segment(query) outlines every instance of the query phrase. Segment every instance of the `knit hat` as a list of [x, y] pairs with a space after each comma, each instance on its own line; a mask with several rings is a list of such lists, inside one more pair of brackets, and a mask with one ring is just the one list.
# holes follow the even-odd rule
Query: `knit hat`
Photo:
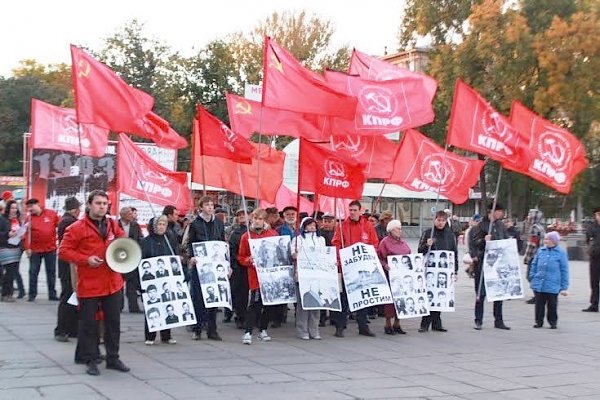
[[392, 211], [388, 210], [384, 210], [383, 213], [382, 211], [379, 217], [379, 220], [383, 220], [387, 219], [391, 220], [393, 218], [393, 214]]
[[555, 244], [553, 245], [558, 245], [560, 241], [560, 236], [558, 232], [556, 231], [551, 231], [546, 234], [546, 238], [550, 240]]
[[392, 220], [388, 222], [386, 229], [389, 234], [393, 229], [402, 227], [402, 225], [401, 221], [397, 220]]

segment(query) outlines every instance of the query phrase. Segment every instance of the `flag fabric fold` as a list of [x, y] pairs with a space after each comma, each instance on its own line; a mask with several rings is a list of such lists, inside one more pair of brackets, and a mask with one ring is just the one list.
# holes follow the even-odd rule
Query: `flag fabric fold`
[[517, 130], [529, 137], [529, 150], [532, 155], [527, 163], [516, 167], [509, 165], [507, 168], [524, 174], [564, 194], [570, 193], [573, 179], [590, 164], [586, 158], [585, 147], [573, 134], [534, 113], [518, 101], [514, 101], [511, 108], [510, 121]]
[[71, 45], [72, 67], [72, 78], [75, 91], [75, 100], [78, 123], [93, 124], [97, 126], [119, 132], [135, 132], [136, 124], [150, 112], [154, 104], [154, 99], [149, 94], [130, 86], [108, 67], [95, 59], [78, 47]]
[[190, 190], [188, 185], [186, 172], [174, 172], [160, 165], [132, 142], [127, 135], [120, 133], [117, 152], [117, 175], [118, 191], [138, 199], [161, 205], [175, 205], [181, 209], [188, 210], [193, 209]]
[[302, 137], [309, 140], [318, 141], [328, 139], [330, 130], [328, 119], [322, 116], [313, 114], [301, 113], [262, 106], [260, 102], [247, 99], [227, 92], [226, 96], [229, 118], [232, 130], [245, 138], [250, 139], [253, 133], [260, 133], [268, 135], [288, 136], [298, 138]]
[[474, 186], [478, 181], [484, 162], [480, 160], [464, 158], [444, 149], [418, 131], [411, 129], [406, 131], [401, 141], [399, 150], [394, 165], [394, 172], [387, 182], [398, 184], [410, 190], [438, 192], [456, 204], [461, 204], [468, 200], [470, 188]]
[[365, 180], [363, 170], [365, 165], [358, 163], [354, 160], [335, 152], [331, 151], [302, 139], [300, 139], [298, 169], [299, 190], [312, 192], [316, 194], [337, 198], [358, 199], [362, 198], [363, 187]]
[[435, 79], [427, 75], [404, 68], [398, 66], [354, 49], [351, 58], [348, 73], [351, 75], [358, 75], [364, 78], [379, 81], [391, 80], [401, 78], [413, 78], [421, 80], [426, 91], [430, 103], [433, 101], [438, 85]]
[[358, 101], [355, 117], [353, 121], [336, 118], [332, 118], [332, 130], [338, 135], [358, 133], [364, 135], [378, 135], [397, 132], [431, 123], [434, 119], [434, 112], [431, 99], [428, 95], [424, 80], [416, 77], [407, 77], [383, 81], [368, 80], [357, 75], [349, 75], [345, 73], [336, 71], [325, 71], [325, 78], [333, 88], [350, 96], [356, 97]]
[[76, 110], [55, 106], [36, 99], [32, 98], [31, 107], [31, 125], [32, 133], [30, 141], [31, 148], [42, 149], [50, 149], [62, 151], [66, 151], [93, 157], [101, 157], [105, 155], [108, 142], [108, 130], [91, 124], [77, 124]]
[[527, 137], [514, 128], [508, 119], [489, 105], [487, 101], [472, 88], [459, 79], [457, 79], [447, 135], [447, 144], [487, 156], [501, 163], [503, 167], [512, 168], [527, 164], [530, 156], [528, 147], [529, 141]]
[[187, 142], [185, 138], [181, 136], [171, 127], [169, 123], [157, 114], [153, 112], [150, 112], [142, 118], [137, 120], [135, 126], [135, 130], [127, 132], [151, 140], [160, 147], [175, 149], [181, 149], [187, 147]]
[[334, 116], [347, 119], [353, 119], [356, 111], [357, 99], [332, 89], [322, 76], [306, 68], [290, 54], [268, 37], [265, 37], [264, 47], [262, 105], [268, 107], [298, 112], [329, 116]]
[[211, 114], [202, 106], [198, 104], [197, 109], [196, 118], [197, 124], [193, 125], [198, 129], [194, 133], [194, 137], [199, 144], [200, 154], [209, 156], [226, 158], [239, 163], [252, 164], [252, 159], [256, 154], [254, 146], [245, 138], [233, 131], [215, 116]]
[[[278, 191], [283, 181], [283, 167], [286, 153], [271, 148], [266, 145], [253, 144], [258, 157], [252, 159], [252, 164], [241, 164], [222, 157], [202, 156], [196, 139], [192, 141], [192, 182], [222, 188], [237, 194], [243, 194], [249, 197], [256, 197], [257, 183], [260, 175], [259, 194], [260, 200], [274, 202]], [[238, 166], [242, 181], [242, 187], [238, 176]], [[204, 176], [207, 180], [203, 181], [203, 168], [205, 172]], [[260, 157], [260, 163], [256, 159]]]
[[[298, 194], [291, 190], [284, 184], [282, 184], [279, 189], [277, 193], [276, 198], [274, 202], [270, 202], [263, 200], [260, 201], [260, 207], [264, 209], [271, 207], [275, 207], [279, 210], [283, 210], [287, 206], [291, 205], [295, 207], [298, 201]], [[300, 196], [300, 206], [299, 211], [309, 213], [307, 214], [312, 214], [314, 210], [314, 204], [309, 200], [306, 197]]]

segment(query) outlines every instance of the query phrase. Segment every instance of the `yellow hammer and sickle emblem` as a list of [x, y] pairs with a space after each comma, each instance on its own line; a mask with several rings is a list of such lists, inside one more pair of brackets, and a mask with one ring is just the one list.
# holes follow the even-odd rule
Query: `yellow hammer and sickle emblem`
[[78, 77], [86, 77], [89, 75], [90, 71], [90, 65], [88, 61], [84, 60], [79, 60], [78, 63], [78, 69], [79, 67], [78, 73]]
[[244, 101], [240, 101], [235, 103], [235, 114], [243, 114], [248, 115], [252, 114], [252, 108], [250, 104], [248, 102]]
[[283, 66], [282, 64], [273, 53], [270, 56], [271, 61], [269, 63], [269, 67], [273, 67], [279, 71], [281, 73], [283, 73]]

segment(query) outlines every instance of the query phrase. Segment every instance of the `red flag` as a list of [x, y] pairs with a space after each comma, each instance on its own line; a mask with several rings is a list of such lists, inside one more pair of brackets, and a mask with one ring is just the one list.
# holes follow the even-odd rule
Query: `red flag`
[[197, 129], [195, 133], [195, 139], [199, 145], [200, 154], [203, 155], [226, 158], [239, 163], [250, 164], [255, 154], [255, 149], [249, 141], [231, 130], [221, 121], [198, 104], [196, 117], [197, 123]]
[[452, 153], [443, 149], [418, 131], [410, 129], [403, 136], [394, 166], [394, 172], [388, 182], [396, 183], [410, 190], [417, 191], [429, 191], [438, 192], [456, 204], [460, 204], [468, 200], [469, 191], [477, 182], [484, 164], [481, 160], [465, 158]]
[[488, 156], [505, 166], [514, 168], [528, 163], [529, 155], [528, 147], [529, 140], [512, 126], [509, 120], [494, 109], [473, 89], [459, 79], [457, 79], [451, 113], [447, 137], [447, 144]]
[[390, 177], [393, 171], [393, 165], [398, 149], [398, 145], [392, 141], [382, 136], [365, 136], [354, 134], [340, 136], [330, 136], [330, 143], [319, 144], [320, 147], [327, 149], [348, 159], [352, 159], [356, 162], [364, 165], [363, 171], [366, 178], [377, 178], [386, 179]]
[[300, 138], [299, 159], [298, 163], [299, 169], [298, 173], [299, 185], [299, 190], [309, 191], [318, 194], [332, 197], [356, 199], [362, 198], [363, 187], [365, 179], [363, 172], [364, 165], [337, 153], [325, 149], [315, 144], [313, 144]]
[[228, 93], [226, 95], [229, 118], [232, 130], [244, 137], [249, 139], [253, 133], [262, 133], [268, 135], [273, 135], [297, 137], [302, 137], [307, 139], [316, 141], [323, 140], [328, 140], [330, 127], [327, 118], [313, 114], [300, 113], [272, 108], [262, 106], [260, 102], [250, 100]]
[[391, 63], [366, 54], [354, 49], [351, 58], [348, 73], [351, 75], [358, 75], [366, 79], [381, 81], [391, 80], [401, 78], [414, 78], [422, 80], [424, 86], [430, 103], [433, 101], [437, 88], [437, 81], [433, 78], [427, 75], [418, 72], [414, 72]]
[[[201, 155], [197, 140], [193, 140], [192, 147], [192, 181], [225, 189], [238, 194], [244, 194], [250, 197], [256, 197], [258, 177], [260, 172], [259, 199], [275, 202], [277, 192], [283, 181], [283, 166], [285, 158], [285, 153], [271, 148], [266, 145], [253, 144], [260, 158], [260, 166], [256, 157], [252, 159], [252, 164], [240, 164], [225, 158]], [[240, 187], [238, 175], [238, 167], [240, 172], [242, 181], [242, 187]], [[202, 168], [205, 168], [205, 182], [203, 182]]]
[[325, 71], [325, 79], [338, 91], [358, 98], [358, 104], [354, 121], [333, 118], [332, 124], [333, 130], [337, 135], [357, 133], [365, 135], [379, 135], [383, 133], [392, 133], [427, 124], [433, 121], [434, 113], [431, 101], [427, 94], [423, 79], [411, 77], [384, 81], [377, 81], [364, 79], [356, 75], [348, 75], [342, 72]]
[[508, 168], [525, 174], [564, 194], [570, 193], [573, 179], [589, 165], [585, 153], [585, 149], [581, 142], [571, 133], [564, 129], [551, 123], [536, 114], [517, 101], [512, 102], [510, 121], [517, 130], [530, 137], [529, 148], [532, 155], [528, 163], [520, 168]]
[[75, 99], [78, 122], [83, 123], [90, 123], [108, 129], [120, 132], [135, 132], [138, 121], [151, 111], [155, 101], [149, 94], [128, 85], [109, 68], [75, 46], [71, 44], [72, 68], [72, 76], [75, 93]]
[[262, 106], [298, 112], [339, 117], [347, 119], [353, 119], [358, 101], [351, 96], [340, 93], [332, 89], [320, 75], [302, 66], [295, 58], [269, 38], [265, 36], [263, 67], [263, 77]]
[[152, 204], [167, 205], [175, 205], [179, 208], [188, 210], [193, 208], [186, 172], [174, 172], [160, 165], [132, 142], [125, 134], [121, 133], [119, 137], [117, 156], [117, 173], [118, 191], [141, 200], [149, 200]]
[[169, 123], [161, 117], [153, 112], [149, 112], [142, 119], [138, 119], [136, 123], [135, 130], [128, 132], [151, 140], [157, 144], [157, 146], [164, 148], [179, 149], [187, 147], [187, 143], [186, 139], [178, 134], [175, 130], [171, 128]]
[[[260, 201], [260, 207], [264, 209], [271, 207], [275, 207], [280, 210], [287, 206], [291, 205], [296, 206], [298, 199], [298, 195], [282, 183], [277, 193], [276, 198], [274, 202], [270, 202], [263, 200]], [[309, 200], [306, 197], [300, 196], [300, 212], [304, 212], [312, 214], [314, 210], [314, 204]]]
[[30, 144], [32, 148], [47, 149], [51, 149], [71, 152], [94, 157], [102, 157], [105, 155], [108, 142], [108, 130], [96, 126], [91, 124], [81, 124], [81, 131], [79, 131], [75, 110], [71, 109], [58, 107], [32, 98], [31, 109], [31, 120], [32, 132]]

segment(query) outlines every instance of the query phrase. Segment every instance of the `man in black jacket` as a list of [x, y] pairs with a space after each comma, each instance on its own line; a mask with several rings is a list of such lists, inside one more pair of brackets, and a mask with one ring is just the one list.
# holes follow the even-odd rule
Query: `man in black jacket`
[[[58, 258], [58, 272], [62, 290], [60, 296], [60, 301], [58, 307], [57, 325], [54, 331], [55, 339], [61, 342], [67, 342], [69, 337], [77, 337], [78, 327], [78, 318], [77, 307], [67, 303], [73, 292], [73, 288], [71, 276], [70, 264]], [[65, 200], [65, 213], [61, 218], [57, 227], [57, 236], [60, 243], [68, 226], [76, 222], [80, 213], [80, 209], [81, 203], [74, 197], [70, 197]]]
[[[507, 239], [508, 235], [506, 229], [502, 220], [504, 216], [504, 208], [498, 203], [492, 213], [492, 205], [488, 209], [488, 214], [479, 224], [472, 228], [469, 241], [469, 252], [474, 264], [475, 273], [474, 280], [476, 294], [477, 292], [475, 307], [475, 325], [474, 329], [481, 330], [486, 292], [484, 283], [483, 266], [483, 262], [486, 244], [489, 240], [498, 240]], [[494, 301], [493, 312], [495, 320], [494, 326], [499, 329], [510, 330], [510, 328], [504, 324], [503, 317], [503, 301]]]
[[202, 295], [200, 281], [196, 269], [198, 261], [194, 255], [192, 245], [199, 242], [212, 241], [216, 240], [225, 242], [224, 223], [215, 217], [214, 208], [214, 203], [211, 197], [205, 196], [199, 200], [199, 207], [201, 211], [190, 225], [189, 230], [189, 237], [187, 251], [189, 257], [189, 264], [192, 269], [191, 274], [191, 293], [192, 301], [198, 317], [198, 322], [193, 328], [193, 334], [192, 339], [199, 341], [203, 325], [206, 325], [207, 331], [207, 337], [212, 340], [222, 340], [217, 331], [216, 320], [217, 308], [206, 308], [203, 296]]
[[591, 289], [590, 302], [590, 307], [581, 310], [585, 312], [599, 312], [599, 297], [600, 275], [600, 207], [594, 209], [594, 213], [595, 221], [589, 227], [586, 232], [586, 242], [589, 246], [590, 262], [589, 266], [590, 276], [590, 285]]
[[[122, 275], [125, 281], [125, 296], [127, 300], [130, 313], [142, 313], [138, 303], [138, 292], [141, 292], [141, 287], [138, 269]], [[130, 207], [122, 207], [120, 211], [120, 218], [118, 223], [125, 233], [127, 237], [133, 239], [139, 244], [143, 236], [140, 228], [138, 224], [134, 219], [134, 213]]]
[[[438, 211], [435, 216], [434, 226], [424, 231], [421, 237], [418, 248], [418, 252], [425, 254], [433, 250], [445, 250], [454, 252], [454, 276], [457, 277], [458, 263], [458, 253], [456, 239], [450, 227], [447, 223], [448, 215], [443, 211]], [[426, 332], [431, 324], [432, 331], [445, 332], [448, 331], [442, 326], [441, 315], [441, 311], [430, 311], [430, 315], [422, 317], [421, 324], [419, 332]], [[433, 228], [433, 236], [432, 235]]]

